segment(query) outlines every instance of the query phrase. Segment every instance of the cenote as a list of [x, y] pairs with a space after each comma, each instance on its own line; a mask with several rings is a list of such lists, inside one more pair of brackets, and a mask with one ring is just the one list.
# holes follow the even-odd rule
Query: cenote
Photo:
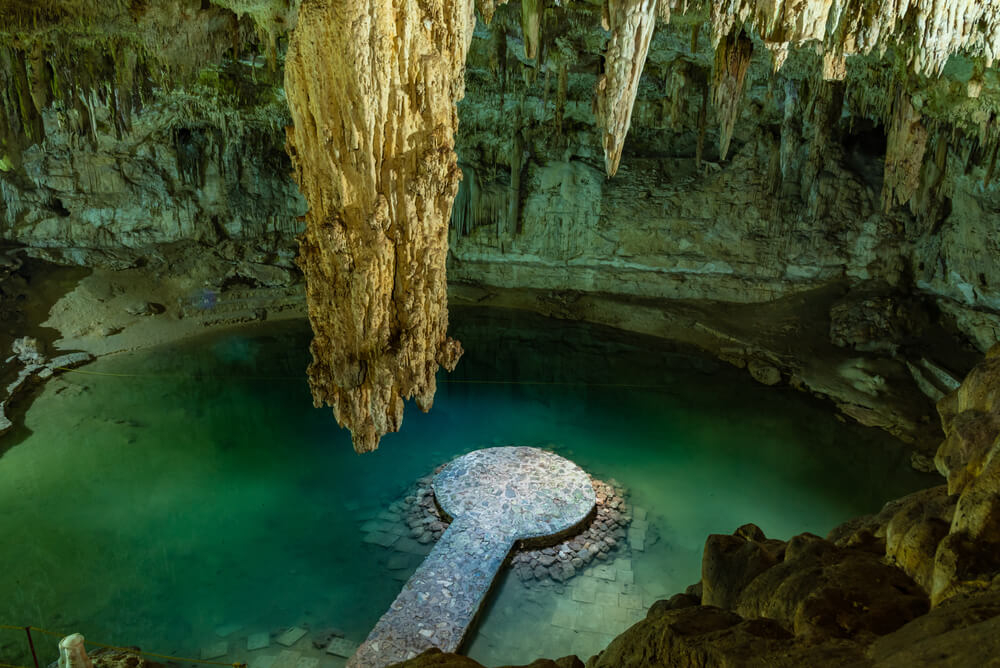
[[[451, 329], [468, 351], [453, 374], [440, 374], [434, 409], [426, 415], [408, 406], [402, 432], [386, 437], [377, 452], [359, 457], [327, 409], [313, 409], [305, 378], [310, 332], [306, 322], [264, 324], [157, 349], [108, 357], [47, 383], [25, 417], [29, 434], [0, 456], [3, 614], [0, 622], [85, 634], [88, 639], [192, 658], [225, 626], [233, 639], [289, 626], [336, 629], [360, 643], [398, 592], [409, 571], [388, 569], [386, 549], [362, 541], [361, 525], [392, 503], [418, 478], [463, 452], [490, 445], [515, 444], [551, 448], [602, 480], [615, 479], [627, 489], [629, 503], [647, 510], [648, 536], [644, 551], [614, 551], [608, 563], [628, 564], [614, 586], [644, 606], [699, 581], [701, 550], [708, 533], [728, 533], [751, 520], [774, 538], [807, 531], [822, 535], [844, 519], [877, 510], [884, 502], [932, 483], [909, 468], [907, 451], [884, 432], [840, 422], [830, 405], [787, 388], [757, 385], [745, 372], [663, 343], [593, 326], [498, 310], [454, 308]], [[635, 619], [602, 619], [599, 632], [552, 622], [572, 616], [574, 583], [524, 585], [514, 576], [502, 578], [464, 650], [487, 666], [598, 651]], [[29, 660], [22, 633], [1, 632], [0, 654], [22, 664]], [[44, 662], [56, 659], [54, 638], [37, 643]]]

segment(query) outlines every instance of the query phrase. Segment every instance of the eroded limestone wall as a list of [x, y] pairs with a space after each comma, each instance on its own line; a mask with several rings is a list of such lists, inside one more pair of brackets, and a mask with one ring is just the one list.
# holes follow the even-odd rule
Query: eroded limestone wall
[[220, 285], [232, 281], [264, 286], [287, 285], [301, 280], [293, 262], [305, 204], [288, 175], [291, 166], [284, 149], [283, 128], [290, 121], [278, 71], [267, 66], [267, 42], [257, 37], [253, 24], [227, 11], [192, 0], [174, 0], [128, 11], [111, 3], [95, 8], [84, 2], [48, 2], [23, 16], [3, 4], [8, 20], [0, 37], [0, 108], [0, 243], [27, 247], [26, 253], [61, 263], [117, 268], [149, 266], [159, 271], [184, 271], [199, 263], [208, 282]]
[[[527, 59], [514, 7], [498, 7], [489, 28], [479, 26], [469, 60], [467, 101], [461, 105], [458, 147], [464, 170], [477, 182], [460, 219], [453, 221], [451, 279], [473, 283], [558, 290], [590, 290], [645, 297], [765, 301], [837, 281], [926, 294], [983, 350], [996, 340], [999, 267], [991, 259], [996, 242], [998, 185], [993, 177], [997, 127], [991, 111], [999, 101], [996, 70], [964, 57], [914, 57], [915, 47], [898, 34], [905, 22], [901, 18], [877, 35], [898, 47], [881, 56], [869, 52], [871, 43], [837, 43], [819, 19], [781, 26], [790, 16], [779, 7], [774, 18], [743, 8], [735, 15], [713, 10], [709, 16], [673, 13], [670, 24], [658, 23], [651, 40], [623, 145], [608, 134], [609, 99], [622, 100], [618, 89], [631, 70], [609, 58], [615, 51], [614, 29], [595, 40], [591, 27], [602, 19], [600, 7], [551, 8], [543, 12], [539, 58]], [[988, 59], [989, 46], [975, 29], [963, 37]], [[621, 15], [638, 22], [642, 7], [619, 3]], [[622, 149], [618, 176], [606, 180], [602, 174]], [[842, 27], [872, 37], [873, 24]]]
[[[840, 279], [926, 294], [983, 350], [997, 339], [1000, 275], [996, 252], [1000, 191], [995, 177], [1000, 80], [992, 63], [997, 14], [989, 3], [916, 3], [911, 14], [862, 12], [853, 24], [843, 3], [656, 3], [656, 25], [649, 36], [650, 3], [524, 3], [477, 2], [483, 17], [472, 38], [456, 145], [466, 178], [458, 196], [462, 210], [451, 230], [450, 276], [458, 281], [643, 296], [762, 301]], [[102, 5], [115, 22], [115, 33], [96, 40], [85, 2], [49, 0], [39, 18], [46, 30], [32, 31], [32, 17], [22, 15], [0, 30], [4, 67], [0, 238], [47, 258], [90, 265], [122, 266], [169, 256], [177, 243], [213, 259], [220, 280], [247, 276], [267, 285], [296, 280], [291, 264], [305, 206], [289, 176], [281, 129], [290, 122], [280, 84], [286, 32], [294, 23], [296, 3], [221, 2], [239, 14], [192, 0], [132, 6]], [[616, 178], [606, 180], [608, 146], [622, 154]], [[951, 15], [955, 30], [914, 31], [914, 25], [937, 26]], [[636, 56], [649, 38], [648, 55], [639, 68]]]

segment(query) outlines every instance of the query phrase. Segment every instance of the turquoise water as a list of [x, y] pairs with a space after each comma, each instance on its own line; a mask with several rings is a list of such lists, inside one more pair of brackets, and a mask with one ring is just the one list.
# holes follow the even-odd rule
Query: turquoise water
[[[0, 624], [33, 625], [168, 654], [194, 657], [228, 625], [234, 647], [249, 633], [299, 625], [338, 628], [354, 641], [362, 640], [402, 586], [385, 568], [383, 548], [362, 543], [359, 524], [400, 497], [413, 481], [454, 456], [476, 447], [511, 443], [552, 447], [601, 479], [615, 478], [629, 489], [631, 502], [648, 510], [650, 527], [645, 551], [627, 555], [635, 581], [620, 588], [647, 601], [679, 591], [700, 578], [700, 553], [706, 536], [753, 521], [770, 536], [784, 538], [807, 530], [821, 535], [852, 515], [875, 511], [887, 500], [935, 482], [909, 469], [903, 448], [883, 432], [840, 423], [827, 405], [791, 390], [758, 386], [745, 372], [648, 340], [599, 328], [500, 311], [454, 309], [453, 330], [468, 350], [455, 373], [442, 377], [435, 405], [428, 415], [408, 405], [402, 433], [385, 437], [378, 452], [358, 457], [327, 409], [313, 409], [304, 377], [309, 335], [307, 323], [272, 324], [158, 349], [109, 357], [48, 383], [25, 417], [31, 435], [0, 455], [0, 593]], [[526, 587], [512, 577], [504, 579], [467, 650], [488, 665], [595, 650], [630, 621], [610, 618], [599, 630], [544, 626], [572, 604], [572, 587]], [[0, 630], [0, 663], [27, 663], [23, 634]], [[54, 642], [42, 637], [42, 660], [54, 660]], [[326, 656], [322, 665], [343, 665]]]

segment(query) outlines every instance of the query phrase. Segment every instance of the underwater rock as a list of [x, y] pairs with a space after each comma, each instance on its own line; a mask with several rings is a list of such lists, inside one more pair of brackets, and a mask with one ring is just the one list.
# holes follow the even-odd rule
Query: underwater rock
[[309, 377], [315, 405], [330, 404], [339, 424], [350, 429], [357, 452], [374, 451], [383, 435], [400, 429], [404, 399], [413, 398], [423, 411], [431, 409], [438, 366], [452, 370], [462, 352], [460, 344], [447, 336], [448, 321], [445, 267], [448, 245], [447, 226], [460, 175], [454, 150], [454, 134], [459, 123], [454, 104], [464, 95], [464, 66], [475, 22], [472, 0], [448, 0], [432, 5], [392, 0], [334, 3], [304, 0], [289, 42], [284, 82], [294, 126], [289, 129], [287, 145], [295, 177], [309, 204], [298, 262], [305, 275], [308, 310], [314, 333]]
[[161, 668], [164, 664], [151, 661], [142, 656], [138, 647], [120, 648], [101, 648], [91, 653], [90, 657], [95, 668]]
[[[485, 668], [482, 664], [465, 656], [452, 653], [443, 653], [438, 649], [434, 648], [426, 651], [416, 657], [394, 665], [397, 668]], [[539, 659], [529, 664], [521, 666], [508, 666], [504, 668], [585, 668], [583, 663], [577, 656], [566, 656], [556, 660], [544, 659]]]

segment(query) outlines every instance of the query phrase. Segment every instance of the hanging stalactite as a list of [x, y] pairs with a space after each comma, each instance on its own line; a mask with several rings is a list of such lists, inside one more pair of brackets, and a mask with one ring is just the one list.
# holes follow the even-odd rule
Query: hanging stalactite
[[527, 59], [535, 59], [539, 54], [541, 20], [544, 0], [521, 0], [521, 21], [525, 55]]
[[607, 3], [608, 19], [611, 35], [605, 55], [605, 74], [598, 80], [596, 102], [598, 124], [603, 129], [602, 140], [605, 156], [606, 171], [609, 177], [614, 176], [620, 163], [625, 138], [629, 129], [639, 83], [656, 22], [656, 0], [611, 0]]
[[446, 0], [429, 4], [408, 0], [369, 0], [333, 3], [306, 0], [301, 7], [286, 59], [285, 86], [294, 124], [287, 137], [296, 179], [309, 204], [298, 260], [306, 276], [308, 310], [314, 333], [309, 378], [315, 404], [330, 404], [339, 423], [350, 429], [357, 452], [375, 450], [382, 435], [400, 429], [404, 399], [413, 397], [425, 412], [433, 403], [437, 367], [454, 368], [462, 351], [459, 344], [447, 336], [448, 317], [445, 266], [448, 241], [447, 228], [460, 176], [453, 144], [458, 121], [455, 104], [464, 92], [464, 66], [475, 22], [472, 0]]
[[920, 184], [920, 173], [928, 141], [928, 133], [921, 121], [921, 114], [914, 107], [908, 94], [901, 91], [896, 98], [888, 131], [882, 197], [883, 208], [886, 212], [894, 205], [909, 202], [916, 194]]
[[738, 34], [734, 33], [726, 36], [719, 43], [716, 49], [713, 76], [713, 102], [720, 126], [719, 150], [720, 160], [726, 159], [735, 124], [739, 114], [747, 72], [753, 51], [752, 41], [742, 31]]
[[476, 7], [480, 14], [485, 24], [489, 25], [499, 5], [507, 4], [507, 0], [476, 0]]

